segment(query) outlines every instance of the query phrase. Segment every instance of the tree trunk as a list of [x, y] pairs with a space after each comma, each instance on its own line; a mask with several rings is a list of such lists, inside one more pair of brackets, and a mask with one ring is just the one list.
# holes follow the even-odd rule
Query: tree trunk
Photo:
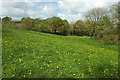
[[91, 34], [91, 37], [93, 37], [95, 33], [95, 26]]
[[54, 31], [56, 35], [56, 30], [54, 30]]

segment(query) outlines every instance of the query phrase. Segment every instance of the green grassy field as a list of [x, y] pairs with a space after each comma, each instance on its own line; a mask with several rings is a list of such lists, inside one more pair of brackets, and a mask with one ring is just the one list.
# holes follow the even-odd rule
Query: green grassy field
[[2, 68], [3, 66], [2, 77], [5, 78], [10, 78], [14, 77], [16, 78], [20, 77], [33, 78], [107, 78], [114, 78], [118, 77], [118, 47], [114, 45], [104, 45], [103, 43], [93, 40], [92, 40], [88, 37], [65, 36], [61, 36], [52, 34], [37, 32], [24, 30], [20, 30], [7, 28], [3, 28], [2, 33]]

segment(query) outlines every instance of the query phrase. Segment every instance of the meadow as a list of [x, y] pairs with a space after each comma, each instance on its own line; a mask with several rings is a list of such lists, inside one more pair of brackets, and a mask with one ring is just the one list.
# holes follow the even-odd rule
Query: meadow
[[63, 36], [45, 33], [38, 32], [25, 30], [12, 29], [8, 28], [3, 28], [2, 31], [2, 77], [5, 78], [118, 78], [118, 47], [115, 45], [105, 45], [104, 43], [94, 40], [90, 39], [90, 37], [70, 36]]

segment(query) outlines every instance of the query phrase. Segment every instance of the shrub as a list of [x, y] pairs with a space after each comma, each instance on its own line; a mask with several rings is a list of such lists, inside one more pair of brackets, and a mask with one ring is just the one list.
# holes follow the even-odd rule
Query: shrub
[[94, 36], [92, 37], [91, 38], [91, 39], [96, 40], [98, 39], [96, 38], [98, 37]]
[[105, 28], [103, 31], [103, 35], [107, 35], [112, 34], [112, 30], [109, 28]]
[[13, 21], [9, 21], [8, 23], [7, 21], [6, 27], [12, 28], [16, 28], [15, 22]]
[[22, 24], [20, 23], [16, 23], [16, 28], [18, 29], [22, 29]]
[[116, 35], [111, 34], [109, 35], [103, 35], [103, 40], [105, 44], [112, 44], [110, 45], [116, 44], [117, 46], [118, 42], [118, 36]]
[[97, 39], [100, 40], [103, 38], [103, 31], [100, 31], [98, 35], [97, 34]]
[[118, 27], [116, 25], [114, 28], [113, 26], [112, 32], [114, 35], [118, 35]]

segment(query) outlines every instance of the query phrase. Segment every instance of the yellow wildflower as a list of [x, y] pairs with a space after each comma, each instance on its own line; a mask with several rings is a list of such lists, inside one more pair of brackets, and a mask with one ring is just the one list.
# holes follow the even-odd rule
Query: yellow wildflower
[[21, 61], [23, 60], [19, 58], [20, 63]]
[[31, 71], [29, 74], [31, 75]]
[[37, 59], [39, 58], [38, 56]]
[[108, 71], [108, 69], [105, 70]]
[[89, 67], [89, 72], [91, 72], [91, 67]]
[[49, 68], [49, 63], [48, 66]]
[[81, 59], [78, 59], [78, 63], [80, 60]]
[[82, 72], [82, 77], [84, 75]]
[[51, 63], [53, 61], [48, 61]]
[[106, 73], [106, 71], [103, 72]]

